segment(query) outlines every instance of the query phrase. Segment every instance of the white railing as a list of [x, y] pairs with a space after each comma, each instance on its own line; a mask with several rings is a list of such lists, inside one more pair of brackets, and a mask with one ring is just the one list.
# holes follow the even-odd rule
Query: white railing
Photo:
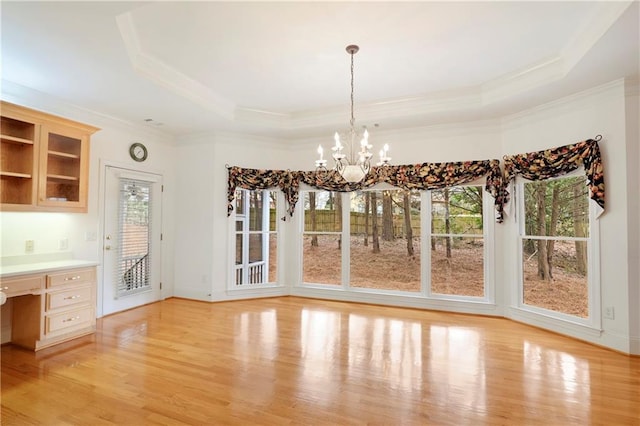
[[236, 277], [235, 280], [236, 286], [241, 286], [247, 284], [262, 284], [266, 281], [264, 276], [266, 264], [263, 260], [259, 262], [253, 263], [248, 265], [247, 276], [247, 281], [246, 284], [243, 280], [244, 274], [243, 275], [244, 269], [242, 265], [236, 265], [236, 269], [235, 273]]

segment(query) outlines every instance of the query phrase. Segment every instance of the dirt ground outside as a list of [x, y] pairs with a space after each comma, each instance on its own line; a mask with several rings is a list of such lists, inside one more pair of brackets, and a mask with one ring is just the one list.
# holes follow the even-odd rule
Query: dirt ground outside
[[[380, 253], [376, 254], [372, 253], [372, 242], [364, 246], [364, 238], [353, 236], [351, 240], [351, 287], [416, 292], [420, 292], [420, 239], [414, 239], [414, 257], [407, 256], [407, 242], [403, 239], [380, 243]], [[481, 241], [469, 239], [453, 248], [451, 257], [447, 258], [443, 241], [437, 241], [436, 250], [432, 251], [431, 268], [432, 293], [454, 295], [482, 297], [484, 293], [483, 264], [483, 247]], [[581, 317], [588, 317], [588, 293], [586, 277], [566, 270], [559, 266], [554, 267], [554, 277], [552, 281], [538, 280], [536, 275], [537, 267], [536, 258], [527, 260], [524, 267], [525, 281], [524, 299], [526, 304]], [[306, 236], [304, 242], [304, 282], [309, 283], [332, 285], [339, 285], [341, 264], [338, 235], [322, 235], [318, 237], [318, 247], [311, 246], [311, 236]], [[571, 256], [570, 249], [558, 252], [560, 256]]]

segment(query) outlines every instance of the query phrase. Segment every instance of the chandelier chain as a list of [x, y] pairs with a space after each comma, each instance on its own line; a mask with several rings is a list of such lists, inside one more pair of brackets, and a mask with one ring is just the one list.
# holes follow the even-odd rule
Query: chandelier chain
[[350, 69], [351, 75], [351, 93], [350, 97], [351, 105], [351, 121], [350, 119], [351, 128], [353, 129], [355, 124], [354, 111], [354, 53], [352, 50], [351, 55], [351, 65]]

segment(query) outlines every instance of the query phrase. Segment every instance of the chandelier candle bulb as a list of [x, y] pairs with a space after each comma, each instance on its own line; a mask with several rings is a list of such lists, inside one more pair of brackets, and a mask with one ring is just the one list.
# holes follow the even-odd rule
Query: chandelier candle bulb
[[316, 160], [315, 164], [317, 169], [326, 169], [326, 167], [327, 161], [323, 159], [323, 149], [321, 145], [320, 144], [316, 152], [318, 152], [320, 156], [319, 160]]

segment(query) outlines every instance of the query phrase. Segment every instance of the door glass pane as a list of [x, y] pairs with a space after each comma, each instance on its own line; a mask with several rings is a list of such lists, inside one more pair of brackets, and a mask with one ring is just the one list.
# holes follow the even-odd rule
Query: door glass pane
[[118, 246], [119, 260], [116, 264], [117, 291], [115, 295], [120, 296], [150, 290], [150, 245], [152, 224], [150, 212], [151, 206], [151, 183], [137, 180], [120, 178], [119, 226], [119, 242]]
[[249, 214], [250, 214], [249, 221], [249, 231], [259, 231], [263, 230], [263, 199], [264, 193], [261, 191], [251, 191], [247, 193], [249, 201], [249, 207], [250, 205]]
[[269, 271], [268, 281], [272, 283], [277, 281], [277, 233], [269, 233]]
[[243, 263], [243, 255], [242, 257], [243, 251], [243, 235], [241, 234], [236, 234], [236, 262], [235, 260], [236, 265], [239, 265]]
[[263, 233], [257, 234], [249, 234], [249, 263], [257, 262], [263, 260], [263, 248], [262, 244], [263, 238]]

